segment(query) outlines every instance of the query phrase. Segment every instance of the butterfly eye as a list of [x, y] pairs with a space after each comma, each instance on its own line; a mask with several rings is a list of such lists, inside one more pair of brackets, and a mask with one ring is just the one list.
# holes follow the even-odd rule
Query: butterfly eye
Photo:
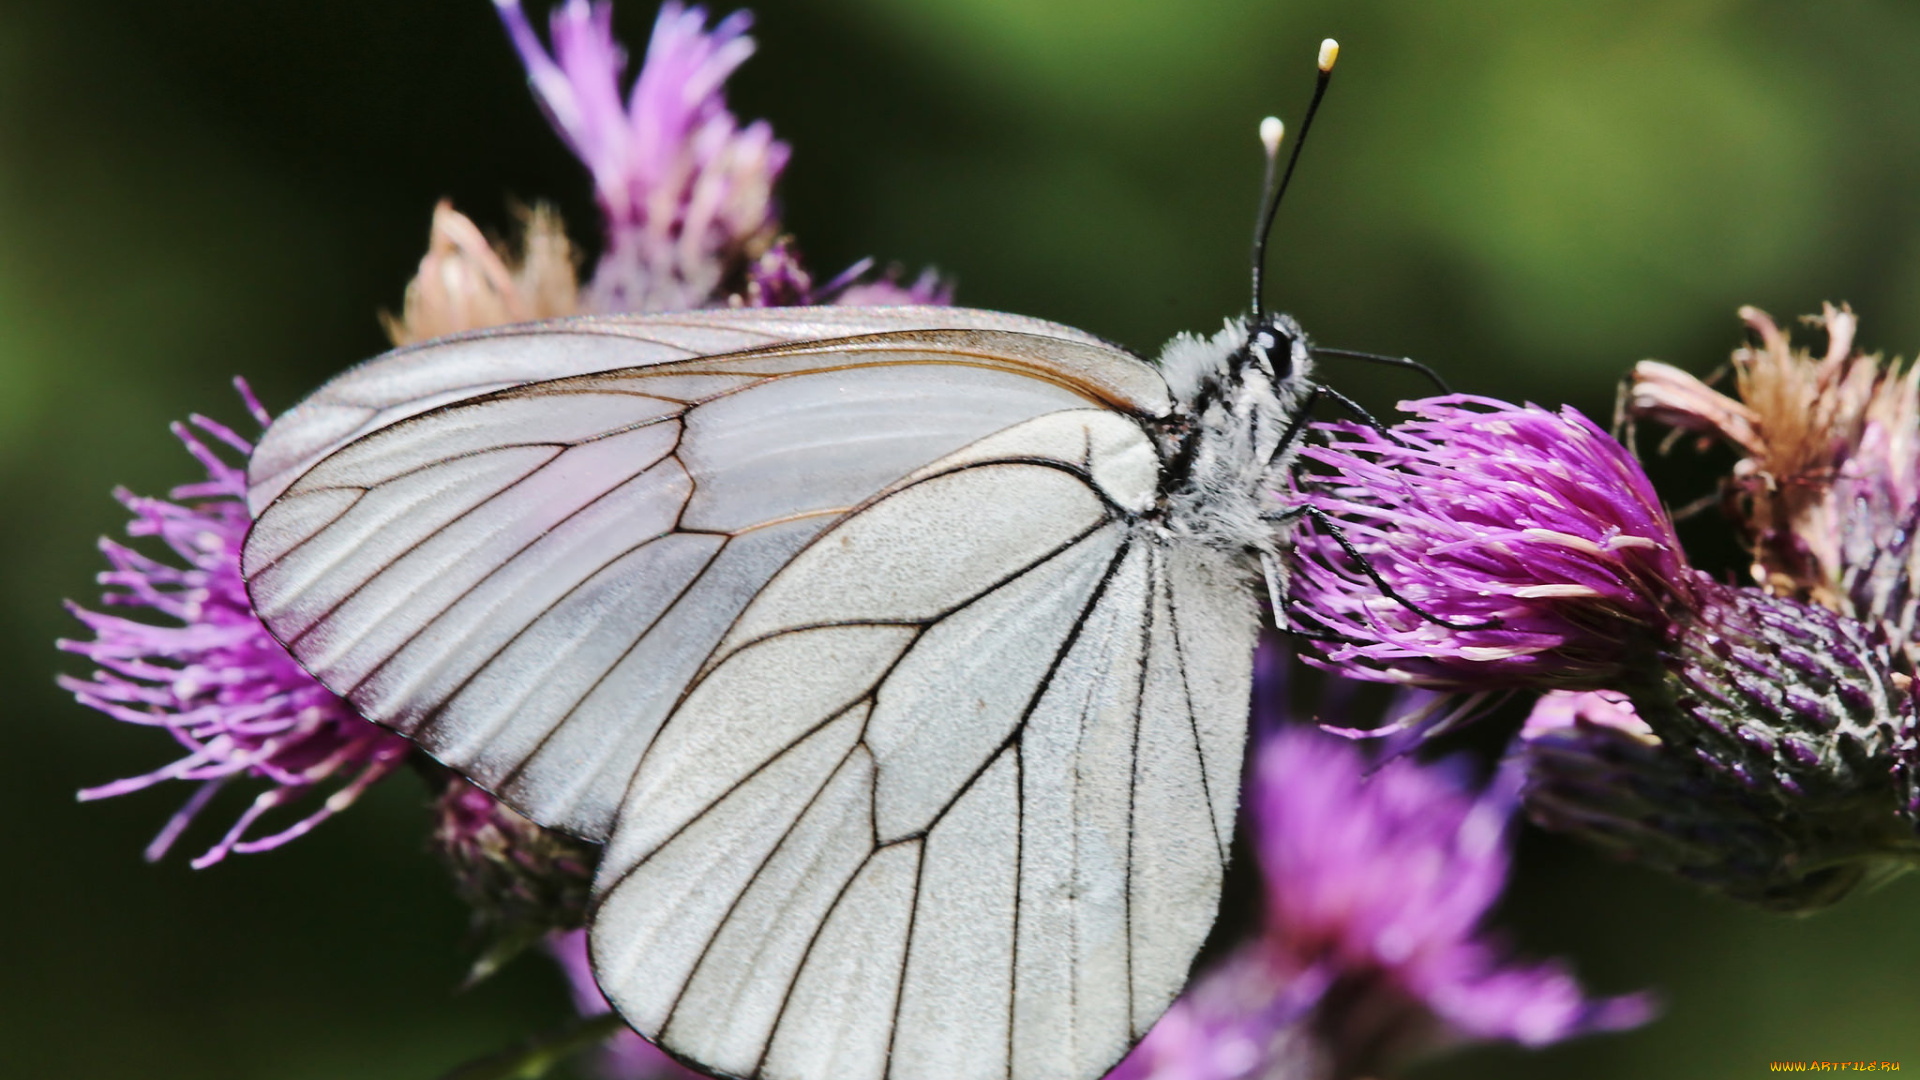
[[1245, 348], [1247, 357], [1269, 380], [1282, 382], [1292, 379], [1298, 370], [1299, 350], [1298, 338], [1285, 327], [1271, 322], [1252, 331]]

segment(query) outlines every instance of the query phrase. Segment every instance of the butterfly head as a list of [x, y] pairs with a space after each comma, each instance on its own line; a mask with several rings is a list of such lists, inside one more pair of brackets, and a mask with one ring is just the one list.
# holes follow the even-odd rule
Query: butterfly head
[[1305, 333], [1291, 316], [1280, 313], [1266, 313], [1249, 321], [1244, 343], [1229, 359], [1230, 369], [1241, 378], [1251, 378], [1255, 372], [1269, 380], [1282, 395], [1308, 378], [1311, 364], [1311, 348]]

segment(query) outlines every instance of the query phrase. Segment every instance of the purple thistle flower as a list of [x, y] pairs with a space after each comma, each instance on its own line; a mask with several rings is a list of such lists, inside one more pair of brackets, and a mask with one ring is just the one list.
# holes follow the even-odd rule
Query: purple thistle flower
[[[663, 1051], [630, 1029], [615, 1033], [596, 1052], [594, 1071], [603, 1080], [706, 1080], [702, 1075], [679, 1064]], [[611, 1007], [599, 990], [592, 973], [585, 929], [551, 933], [546, 940], [546, 948], [566, 977], [578, 1012], [585, 1017], [603, 1015], [611, 1011]]]
[[1293, 611], [1305, 628], [1347, 639], [1326, 649], [1326, 660], [1357, 677], [1435, 687], [1603, 687], [1620, 677], [1639, 643], [1662, 635], [1678, 610], [1693, 605], [1694, 582], [1669, 519], [1645, 474], [1623, 447], [1579, 413], [1456, 394], [1403, 405], [1416, 418], [1395, 426], [1392, 437], [1349, 423], [1317, 425], [1330, 436], [1328, 446], [1307, 448], [1302, 455], [1332, 471], [1303, 480], [1303, 501], [1339, 519], [1348, 537], [1400, 596], [1464, 630], [1434, 624], [1383, 595], [1325, 530], [1304, 522], [1295, 539]]
[[611, 4], [569, 0], [550, 14], [551, 54], [543, 46], [517, 0], [495, 0], [499, 13], [526, 67], [532, 88], [556, 130], [591, 172], [605, 221], [607, 246], [588, 289], [588, 307], [605, 312], [677, 310], [702, 306], [720, 293], [725, 278], [742, 268], [752, 246], [769, 244], [779, 229], [771, 191], [791, 152], [764, 120], [741, 127], [725, 105], [724, 82], [754, 50], [748, 12], [735, 12], [708, 30], [705, 9], [668, 2], [660, 10], [642, 68], [623, 102], [620, 84], [628, 58], [613, 37]]
[[[172, 429], [208, 473], [207, 480], [175, 488], [167, 500], [115, 493], [133, 515], [129, 535], [160, 538], [185, 565], [173, 565], [104, 538], [99, 545], [113, 568], [100, 576], [104, 605], [144, 609], [179, 625], [160, 625], [67, 606], [95, 635], [92, 641], [60, 641], [59, 648], [86, 656], [100, 667], [86, 680], [64, 676], [58, 681], [82, 703], [123, 722], [162, 728], [186, 749], [186, 756], [151, 773], [82, 790], [82, 801], [117, 796], [176, 779], [200, 786], [145, 850], [148, 860], [160, 859], [216, 793], [238, 777], [263, 780], [267, 786], [218, 842], [191, 863], [201, 869], [230, 854], [273, 849], [311, 830], [400, 764], [411, 744], [361, 717], [304, 671], [262, 625], [252, 611], [238, 563], [249, 524], [244, 467], [228, 463], [188, 426], [176, 423]], [[335, 786], [320, 805], [290, 825], [262, 837], [249, 834], [261, 817], [331, 785]], [[244, 457], [252, 444], [224, 426], [196, 414], [191, 425]], [[248, 409], [264, 429], [271, 419], [242, 380], [235, 380]]]
[[1503, 888], [1509, 868], [1508, 837], [1516, 777], [1509, 771], [1475, 797], [1451, 763], [1425, 767], [1401, 757], [1374, 768], [1353, 745], [1303, 726], [1288, 726], [1266, 738], [1258, 751], [1247, 800], [1266, 896], [1263, 934], [1195, 984], [1112, 1076], [1128, 1080], [1340, 1080], [1369, 1075], [1430, 1049], [1465, 1040], [1506, 1040], [1537, 1047], [1580, 1034], [1636, 1026], [1652, 1016], [1651, 1001], [1643, 995], [1589, 1000], [1563, 965], [1516, 963], [1480, 926]]
[[[1750, 901], [1795, 910], [1833, 901], [1882, 865], [1920, 857], [1920, 838], [1900, 794], [1902, 735], [1915, 725], [1908, 685], [1894, 675], [1886, 636], [1845, 615], [1787, 596], [1722, 584], [1686, 566], [1671, 525], [1638, 464], [1625, 449], [1571, 409], [1558, 413], [1461, 396], [1411, 404], [1416, 417], [1389, 436], [1353, 425], [1331, 425], [1333, 445], [1304, 453], [1332, 472], [1302, 481], [1303, 499], [1341, 519], [1355, 545], [1387, 583], [1448, 625], [1437, 625], [1389, 599], [1324, 530], [1302, 529], [1294, 584], [1295, 617], [1337, 637], [1321, 662], [1359, 676], [1453, 690], [1578, 689], [1619, 691], [1656, 744], [1636, 749], [1622, 740], [1622, 729], [1575, 726], [1573, 737], [1543, 743], [1534, 763], [1549, 772], [1536, 789], [1543, 820], [1571, 824], [1590, 811], [1611, 818], [1605, 829], [1577, 825], [1606, 844], [1612, 837], [1638, 837], [1635, 855]], [[1654, 793], [1608, 792], [1596, 805], [1576, 792], [1594, 774], [1625, 781], [1631, 758]], [[1726, 841], [1703, 856], [1668, 843], [1708, 825]]]

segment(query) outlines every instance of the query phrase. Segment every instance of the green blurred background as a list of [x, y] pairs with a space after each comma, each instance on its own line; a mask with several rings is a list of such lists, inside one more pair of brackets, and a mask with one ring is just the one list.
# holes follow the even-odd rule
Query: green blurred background
[[[1706, 372], [1740, 339], [1733, 308], [1753, 302], [1784, 318], [1845, 298], [1863, 314], [1866, 345], [1910, 354], [1920, 338], [1920, 205], [1912, 195], [1920, 129], [1920, 7], [1895, 0], [1820, 3], [1608, 0], [1601, 3], [1152, 0], [816, 0], [759, 4], [761, 52], [733, 83], [736, 112], [767, 117], [796, 150], [784, 190], [787, 222], [821, 271], [869, 254], [955, 274], [963, 302], [1057, 318], [1149, 351], [1178, 328], [1210, 329], [1245, 304], [1245, 250], [1258, 164], [1253, 126], [1268, 111], [1297, 122], [1320, 37], [1343, 41], [1339, 77], [1281, 225], [1270, 295], [1326, 343], [1422, 356], [1471, 390], [1607, 410], [1627, 365], [1652, 355]], [[9, 836], [0, 902], [0, 1073], [18, 1077], [423, 1078], [563, 1018], [563, 989], [538, 961], [461, 994], [463, 914], [425, 853], [420, 787], [405, 774], [291, 848], [193, 873], [180, 857], [150, 868], [138, 853], [184, 790], [76, 806], [74, 788], [152, 769], [172, 755], [166, 739], [81, 710], [52, 686], [63, 599], [93, 597], [94, 536], [121, 528], [112, 484], [157, 493], [194, 475], [165, 425], [194, 410], [242, 420], [226, 380], [244, 372], [275, 410], [382, 344], [374, 313], [397, 305], [441, 195], [491, 228], [508, 224], [507, 198], [555, 200], [582, 241], [595, 239], [588, 180], [544, 126], [486, 0], [3, 2], [0, 8], [0, 572], [7, 707], [0, 812]], [[1531, 833], [1502, 919], [1530, 952], [1567, 954], [1600, 989], [1662, 988], [1669, 1014], [1647, 1030], [1546, 1051], [1473, 1050], [1423, 1068], [1421, 1077], [1753, 1077], [1776, 1058], [1920, 1061], [1920, 881], [1904, 880], [1804, 921], [1763, 916]], [[1331, 377], [1378, 406], [1417, 389], [1370, 371]], [[1685, 462], [1658, 469], [1675, 505], [1705, 490], [1710, 474]], [[617, 26], [637, 49], [654, 15], [648, 0], [622, 0]]]

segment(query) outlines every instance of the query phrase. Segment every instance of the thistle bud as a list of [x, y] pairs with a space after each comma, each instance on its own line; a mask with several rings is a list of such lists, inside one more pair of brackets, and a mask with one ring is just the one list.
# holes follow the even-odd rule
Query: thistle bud
[[[1543, 695], [1515, 743], [1526, 778], [1521, 798], [1528, 817], [1542, 827], [1580, 838], [1618, 857], [1673, 874], [1733, 898], [1776, 911], [1801, 913], [1829, 906], [1875, 875], [1900, 864], [1891, 858], [1870, 855], [1834, 860], [1817, 848], [1828, 830], [1805, 827], [1815, 816], [1725, 780], [1725, 772], [1662, 741], [1622, 695], [1609, 692], [1557, 693]], [[1886, 828], [1885, 811], [1861, 815], [1871, 828]], [[1885, 829], [1892, 848], [1900, 844], [1892, 829]]]
[[553, 931], [582, 927], [598, 848], [538, 825], [455, 774], [444, 772], [444, 785], [434, 802], [431, 847], [451, 871], [457, 894], [471, 907], [473, 929], [483, 948], [469, 976], [469, 983], [483, 979], [516, 954]]

